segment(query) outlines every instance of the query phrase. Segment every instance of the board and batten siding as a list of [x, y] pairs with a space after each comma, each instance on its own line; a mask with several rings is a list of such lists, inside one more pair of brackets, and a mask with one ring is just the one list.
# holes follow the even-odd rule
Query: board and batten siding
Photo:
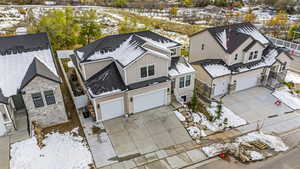
[[107, 66], [111, 63], [112, 63], [112, 60], [110, 59], [106, 59], [104, 60], [94, 61], [85, 63], [81, 63], [85, 65], [82, 67], [84, 72], [85, 80], [89, 79], [91, 77], [98, 72]]
[[[191, 63], [197, 61], [207, 59], [225, 59], [228, 55], [213, 37], [212, 37], [210, 33], [206, 30], [191, 37], [190, 40], [189, 63], [190, 62]], [[202, 51], [202, 44], [204, 44], [204, 48]]]
[[[127, 85], [152, 79], [165, 76], [166, 77], [168, 77], [168, 69], [170, 60], [156, 56], [150, 53], [146, 53], [145, 55], [140, 58], [138, 58], [135, 62], [128, 66], [125, 70], [125, 75], [127, 79]], [[141, 78], [141, 73], [140, 71], [141, 67], [145, 66], [149, 66], [150, 65], [154, 65], [155, 72], [154, 76], [147, 77], [145, 78]]]

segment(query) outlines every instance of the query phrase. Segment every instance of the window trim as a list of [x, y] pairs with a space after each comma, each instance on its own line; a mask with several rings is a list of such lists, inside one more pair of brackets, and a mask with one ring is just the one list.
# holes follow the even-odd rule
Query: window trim
[[[146, 79], [144, 78], [154, 77], [156, 75], [155, 70], [155, 64], [148, 64], [150, 65], [141, 66], [140, 69], [140, 79]], [[154, 74], [153, 75], [149, 75], [149, 67], [152, 66], [154, 67]], [[146, 68], [146, 76], [144, 77], [143, 78], [141, 72], [142, 68]]]
[[[38, 108], [45, 107], [45, 105], [42, 92], [34, 92], [36, 93], [32, 93], [31, 95], [34, 106], [34, 108]], [[34, 95], [38, 95], [39, 93], [40, 97], [41, 100], [40, 100], [42, 104], [43, 105], [39, 106], [36, 104]]]
[[234, 59], [235, 60], [239, 59], [238, 58], [238, 53], [236, 53]]
[[[180, 89], [190, 87], [191, 86], [192, 76], [191, 74], [185, 74], [187, 75], [180, 76], [179, 79], [179, 87]], [[183, 77], [183, 85], [181, 88], [181, 81], [180, 81]], [[187, 84], [187, 80], [188, 82], [187, 78], [188, 79], [187, 77], [190, 77], [189, 82], [188, 86]]]
[[252, 50], [250, 53], [249, 60], [253, 60], [253, 54], [254, 54]]
[[[181, 76], [180, 78], [179, 76], [179, 88], [185, 88], [185, 76]], [[183, 79], [183, 86], [181, 86], [182, 82], [181, 79]]]
[[257, 49], [254, 53], [253, 59], [257, 59], [258, 57], [258, 53]]
[[[171, 54], [171, 56], [176, 56], [177, 54], [177, 48], [172, 48], [171, 50], [170, 48]], [[173, 54], [173, 52], [174, 52], [174, 53]]]
[[[49, 105], [52, 105], [57, 103], [56, 100], [54, 90], [47, 90], [43, 91], [43, 92], [46, 104]], [[53, 97], [54, 101], [54, 103], [51, 103], [49, 104], [46, 96], [47, 96], [46, 93], [48, 92], [52, 92]]]
[[204, 50], [205, 44], [202, 43], [201, 48], [201, 50]]

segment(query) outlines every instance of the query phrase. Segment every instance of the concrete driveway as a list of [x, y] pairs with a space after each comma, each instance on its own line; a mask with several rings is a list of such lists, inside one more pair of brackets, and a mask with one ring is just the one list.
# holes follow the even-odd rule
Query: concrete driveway
[[243, 118], [250, 123], [253, 122], [264, 119], [270, 116], [277, 115], [282, 115], [283, 113], [293, 111], [293, 110], [284, 104], [283, 103], [279, 106], [275, 105], [274, 102], [278, 99], [272, 95], [272, 91], [266, 88], [260, 87], [256, 87], [258, 88], [253, 88], [228, 95], [223, 98], [224, 105], [238, 115]]
[[122, 117], [102, 122], [107, 132], [116, 153], [119, 158], [129, 158], [152, 152], [175, 145], [191, 141], [191, 137], [190, 137], [185, 129], [174, 114], [172, 107], [168, 106], [158, 108], [154, 109], [133, 115], [126, 119]]

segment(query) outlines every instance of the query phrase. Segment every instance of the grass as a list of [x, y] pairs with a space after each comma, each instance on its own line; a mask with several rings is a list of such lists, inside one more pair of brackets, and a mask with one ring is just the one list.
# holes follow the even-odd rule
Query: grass
[[174, 32], [186, 35], [191, 35], [197, 32], [202, 30], [203, 28], [197, 25], [183, 24], [178, 23], [174, 22], [167, 21], [165, 20], [157, 19], [145, 16], [140, 16], [136, 14], [126, 11], [116, 10], [112, 10], [109, 12], [116, 13], [117, 13], [131, 20], [138, 21], [138, 23], [143, 24], [146, 26], [146, 29], [162, 29], [162, 30]]

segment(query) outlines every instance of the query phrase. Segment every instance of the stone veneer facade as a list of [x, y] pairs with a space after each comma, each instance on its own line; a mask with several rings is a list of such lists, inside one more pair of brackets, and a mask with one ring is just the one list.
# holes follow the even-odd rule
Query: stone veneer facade
[[[68, 119], [65, 108], [61, 91], [59, 83], [43, 78], [39, 76], [37, 76], [28, 84], [22, 90], [23, 94], [23, 98], [25, 103], [28, 114], [30, 125], [31, 127], [32, 121], [36, 121], [41, 125], [44, 127], [66, 122]], [[37, 92], [41, 92], [44, 104], [44, 106], [43, 107], [35, 108], [32, 97], [32, 94]], [[53, 90], [55, 98], [56, 104], [48, 105], [47, 104], [44, 95], [44, 91], [48, 91], [46, 90]]]

